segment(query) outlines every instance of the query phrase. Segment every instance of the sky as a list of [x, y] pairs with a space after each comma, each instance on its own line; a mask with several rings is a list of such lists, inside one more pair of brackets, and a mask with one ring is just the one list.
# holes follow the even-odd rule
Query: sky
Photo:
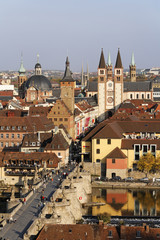
[[137, 68], [141, 68], [160, 67], [160, 0], [64, 0], [0, 0], [0, 71], [5, 70], [18, 70], [20, 66], [21, 53], [23, 53], [24, 68], [28, 70], [33, 69], [37, 60], [37, 53], [40, 55], [39, 60], [43, 69], [60, 70], [64, 70], [66, 56], [69, 55], [71, 72], [81, 71], [82, 63], [85, 71], [88, 63], [89, 71], [97, 71], [101, 50], [103, 48], [106, 63], [109, 51], [113, 65], [115, 65], [118, 48], [120, 49], [123, 67], [127, 69], [131, 61], [132, 52], [134, 52], [136, 64]]

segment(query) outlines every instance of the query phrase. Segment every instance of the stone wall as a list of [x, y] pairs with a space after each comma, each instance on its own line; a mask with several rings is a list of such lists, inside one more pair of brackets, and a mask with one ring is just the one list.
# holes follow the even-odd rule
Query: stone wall
[[90, 172], [91, 175], [96, 175], [101, 176], [101, 163], [97, 163], [87, 162], [83, 162], [83, 169], [86, 171]]

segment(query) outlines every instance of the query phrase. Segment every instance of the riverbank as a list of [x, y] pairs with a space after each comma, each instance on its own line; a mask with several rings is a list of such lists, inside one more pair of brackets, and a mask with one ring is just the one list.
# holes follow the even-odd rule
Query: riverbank
[[117, 189], [160, 189], [160, 184], [158, 183], [145, 183], [141, 182], [143, 183], [137, 182], [139, 183], [135, 182], [111, 182], [93, 181], [92, 183], [92, 187], [95, 188], [100, 188]]

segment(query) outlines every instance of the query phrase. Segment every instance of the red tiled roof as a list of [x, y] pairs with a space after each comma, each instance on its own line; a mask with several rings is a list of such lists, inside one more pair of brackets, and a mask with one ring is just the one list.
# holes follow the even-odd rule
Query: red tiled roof
[[125, 159], [128, 157], [117, 147], [111, 151], [106, 157], [107, 158], [112, 158], [121, 159]]

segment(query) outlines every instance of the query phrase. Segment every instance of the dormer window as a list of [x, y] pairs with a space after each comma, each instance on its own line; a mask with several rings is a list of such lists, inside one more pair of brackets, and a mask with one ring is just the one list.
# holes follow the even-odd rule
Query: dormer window
[[26, 126], [23, 126], [23, 130], [26, 130]]
[[28, 142], [25, 142], [25, 146], [28, 146]]
[[9, 130], [9, 126], [6, 126], [6, 130]]
[[32, 146], [36, 146], [36, 143], [34, 142], [32, 142]]
[[4, 126], [1, 126], [1, 130], [4, 130]]
[[15, 130], [15, 126], [12, 126], [12, 130]]
[[20, 128], [22, 127], [18, 126], [18, 130], [22, 129]]
[[37, 142], [37, 146], [40, 146], [40, 142]]

